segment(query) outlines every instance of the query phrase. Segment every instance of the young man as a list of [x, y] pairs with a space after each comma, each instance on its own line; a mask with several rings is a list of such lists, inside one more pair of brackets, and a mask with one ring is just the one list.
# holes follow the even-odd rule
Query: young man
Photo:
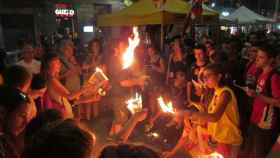
[[[4, 76], [5, 85], [4, 83], [4, 85], [18, 90], [25, 94], [29, 94], [29, 90], [31, 83], [32, 79], [32, 75], [29, 73], [27, 69], [23, 67], [18, 65], [15, 65], [8, 68]], [[28, 106], [32, 109], [31, 112], [30, 116], [29, 121], [36, 116], [37, 112], [37, 110], [33, 99], [32, 94], [26, 96], [30, 99], [29, 100]]]
[[127, 69], [123, 69], [122, 66], [122, 54], [124, 51], [126, 47], [126, 43], [125, 43], [121, 41], [121, 42], [116, 43], [114, 50], [114, 51], [109, 58], [110, 58], [107, 65], [108, 67], [109, 77], [111, 82], [112, 88], [110, 92], [111, 101], [112, 101], [114, 115], [114, 119], [110, 133], [110, 136], [115, 136], [119, 134], [122, 130], [129, 119], [129, 114], [126, 106], [126, 102], [131, 96], [135, 96], [135, 94], [137, 91], [139, 87], [143, 87], [146, 79], [145, 76], [141, 75], [139, 67], [137, 66], [137, 62], [134, 62], [132, 66], [131, 67]]
[[200, 75], [203, 69], [208, 63], [206, 52], [206, 48], [203, 46], [196, 46], [193, 50], [195, 61], [192, 65], [187, 77], [188, 82], [187, 85], [187, 99], [189, 103], [196, 103], [200, 101], [200, 98], [202, 90], [200, 83]]
[[272, 64], [274, 59], [274, 53], [271, 45], [265, 45], [258, 48], [256, 59], [256, 67], [262, 69], [262, 72], [259, 76], [257, 80], [257, 85], [255, 90], [249, 89], [247, 92], [248, 95], [254, 98], [253, 104], [253, 108], [250, 120], [250, 124], [247, 141], [245, 143], [245, 147], [243, 152], [241, 155], [245, 158], [263, 158], [267, 156], [271, 149], [277, 138], [278, 132], [278, 128], [279, 120], [277, 116], [280, 105], [278, 101], [280, 97], [280, 77], [279, 72], [273, 70]]
[[34, 60], [34, 50], [32, 46], [30, 45], [25, 45], [23, 48], [22, 52], [23, 58], [23, 59], [18, 62], [17, 65], [23, 66], [24, 67], [32, 74], [36, 74], [40, 73], [41, 63], [41, 62], [36, 60], [35, 58]]

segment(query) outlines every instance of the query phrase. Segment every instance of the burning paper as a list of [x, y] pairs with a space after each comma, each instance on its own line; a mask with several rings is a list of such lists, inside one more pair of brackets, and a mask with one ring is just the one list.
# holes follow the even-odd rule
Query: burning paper
[[150, 137], [155, 138], [156, 139], [160, 137], [159, 133], [155, 132], [150, 132], [150, 134], [149, 132], [147, 136]]
[[127, 102], [126, 102], [128, 110], [133, 114], [134, 114], [141, 111], [142, 109], [142, 99], [141, 94], [140, 96], [137, 92], [135, 98], [130, 98], [132, 99], [127, 100]]
[[164, 98], [160, 97], [157, 99], [160, 106], [163, 112], [169, 113], [173, 113], [174, 115], [175, 112], [175, 108], [174, 110], [173, 106], [171, 102], [169, 102], [166, 104], [163, 99]]
[[132, 64], [134, 60], [134, 53], [135, 49], [139, 44], [140, 42], [139, 33], [137, 29], [137, 27], [133, 27], [133, 32], [134, 36], [132, 40], [132, 38], [127, 39], [129, 40], [129, 44], [128, 49], [127, 47], [122, 57], [123, 61], [123, 69], [127, 69]]
[[104, 81], [108, 81], [109, 80], [107, 76], [103, 73], [102, 69], [101, 69], [97, 67], [96, 70], [91, 76], [88, 81], [88, 84], [95, 85], [96, 90], [95, 88], [94, 91], [96, 91], [97, 89], [98, 94], [102, 96], [105, 96], [106, 94], [107, 93], [103, 90], [102, 86], [104, 85]]
[[97, 85], [101, 83], [103, 83], [103, 81], [105, 81], [109, 80], [107, 76], [103, 73], [102, 69], [101, 69], [97, 67], [96, 70], [91, 76], [88, 81], [88, 83], [93, 85]]

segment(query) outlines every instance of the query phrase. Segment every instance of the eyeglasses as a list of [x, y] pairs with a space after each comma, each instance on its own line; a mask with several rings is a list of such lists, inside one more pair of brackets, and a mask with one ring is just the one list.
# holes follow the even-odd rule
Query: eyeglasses
[[30, 101], [28, 97], [25, 93], [21, 92], [19, 92], [19, 95], [24, 102], [30, 103]]

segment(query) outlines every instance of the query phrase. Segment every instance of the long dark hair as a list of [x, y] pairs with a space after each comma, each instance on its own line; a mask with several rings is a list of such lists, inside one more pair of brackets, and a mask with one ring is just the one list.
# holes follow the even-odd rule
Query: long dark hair
[[11, 131], [9, 131], [8, 127], [11, 125], [7, 124], [11, 122], [9, 120], [13, 113], [22, 107], [27, 105], [30, 101], [27, 95], [16, 88], [14, 88], [7, 86], [3, 86], [1, 87], [0, 88], [0, 105], [1, 113], [3, 109], [3, 111], [0, 122], [1, 124], [5, 134], [11, 134]]
[[49, 66], [50, 61], [51, 61], [56, 58], [59, 58], [57, 54], [55, 53], [46, 53], [43, 57], [42, 63], [41, 66], [41, 72], [44, 77], [47, 78], [48, 74]]
[[98, 51], [101, 51], [96, 53], [100, 53], [98, 55], [101, 53], [102, 53], [103, 50], [101, 41], [99, 39], [95, 38], [91, 40], [90, 40], [88, 44], [88, 50], [91, 51], [93, 44], [96, 43], [99, 45], [100, 50]]

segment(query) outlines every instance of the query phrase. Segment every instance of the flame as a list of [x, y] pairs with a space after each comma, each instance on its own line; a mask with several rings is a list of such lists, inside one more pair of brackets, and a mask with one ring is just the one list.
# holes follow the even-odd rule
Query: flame
[[129, 45], [126, 49], [122, 57], [123, 61], [123, 69], [125, 69], [129, 67], [133, 63], [134, 57], [134, 52], [135, 48], [139, 45], [140, 41], [138, 29], [137, 27], [133, 27], [133, 32], [134, 36], [132, 40], [132, 38], [127, 39], [129, 40]]
[[171, 102], [169, 102], [166, 104], [163, 99], [164, 98], [160, 97], [157, 99], [160, 106], [163, 112], [171, 113], [175, 113], [175, 111]]
[[223, 155], [217, 152], [215, 152], [209, 155], [210, 157], [211, 158], [223, 158]]
[[200, 158], [224, 158], [223, 155], [217, 152], [214, 152], [208, 155], [203, 156]]
[[161, 136], [156, 132], [152, 132], [151, 135], [155, 138], [159, 138]]
[[135, 112], [140, 112], [142, 109], [142, 99], [141, 94], [140, 96], [137, 92], [135, 98], [132, 98], [126, 101], [127, 107], [129, 111], [133, 114], [137, 113]]

